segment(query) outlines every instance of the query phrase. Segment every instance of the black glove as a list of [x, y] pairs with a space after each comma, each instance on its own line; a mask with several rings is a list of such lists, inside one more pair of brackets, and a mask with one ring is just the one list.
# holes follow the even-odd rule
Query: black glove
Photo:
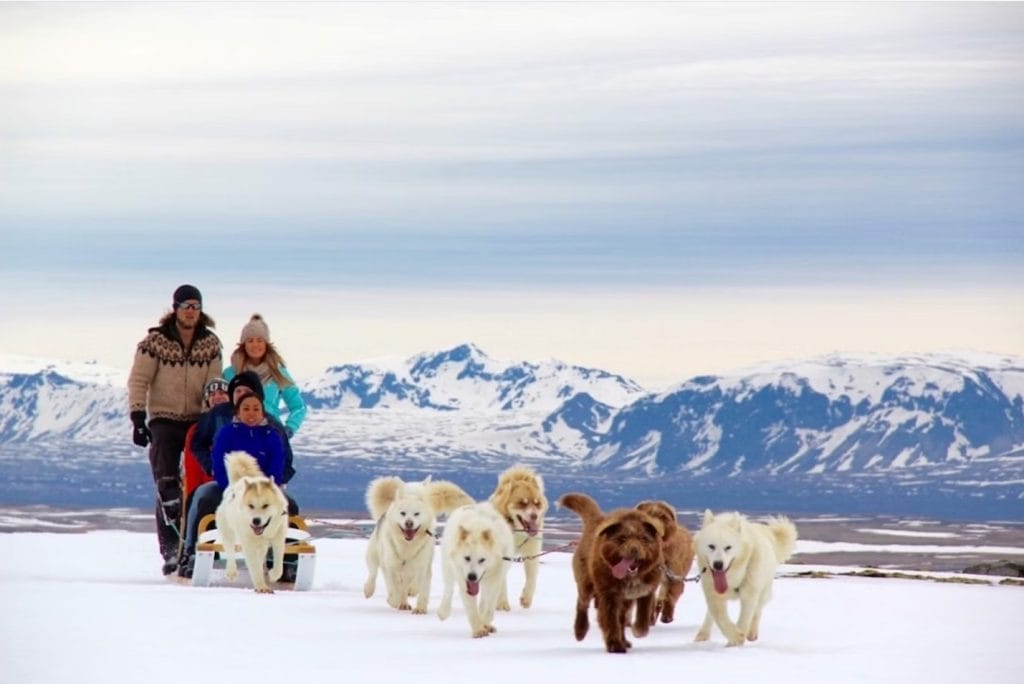
[[132, 438], [135, 445], [142, 447], [146, 447], [149, 443], [151, 439], [151, 433], [146, 424], [146, 413], [143, 411], [134, 411], [130, 413], [133, 426], [133, 431]]

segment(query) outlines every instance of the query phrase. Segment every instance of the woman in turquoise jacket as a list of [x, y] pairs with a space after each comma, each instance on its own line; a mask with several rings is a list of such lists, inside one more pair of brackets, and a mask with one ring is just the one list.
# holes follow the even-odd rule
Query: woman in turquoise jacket
[[[269, 327], [260, 314], [256, 313], [242, 329], [238, 346], [231, 355], [231, 365], [223, 370], [223, 377], [229, 381], [238, 373], [244, 370], [253, 371], [259, 376], [264, 390], [264, 406], [267, 413], [283, 422], [289, 438], [296, 433], [304, 420], [307, 410], [299, 389], [287, 369], [284, 360], [270, 341]], [[288, 415], [282, 418], [280, 405], [283, 401]]]

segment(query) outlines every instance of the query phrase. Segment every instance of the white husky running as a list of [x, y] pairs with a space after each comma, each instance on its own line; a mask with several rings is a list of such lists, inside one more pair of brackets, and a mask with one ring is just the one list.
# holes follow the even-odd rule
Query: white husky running
[[454, 588], [457, 581], [472, 636], [476, 638], [487, 636], [496, 630], [492, 623], [497, 606], [505, 585], [509, 561], [514, 549], [512, 532], [504, 519], [489, 502], [460, 507], [451, 513], [441, 540], [441, 559], [444, 587], [443, 597], [437, 615], [443, 621], [450, 615]]
[[279, 580], [283, 572], [283, 560], [288, 522], [288, 505], [286, 497], [272, 479], [266, 477], [253, 457], [244, 451], [232, 451], [225, 456], [229, 484], [216, 511], [216, 520], [226, 554], [225, 577], [230, 580], [237, 578], [236, 544], [241, 546], [254, 588], [258, 593], [273, 593], [265, 577], [265, 561], [269, 549], [273, 549], [273, 566], [269, 574], [271, 583]]
[[[695, 535], [694, 544], [700, 575], [700, 581], [707, 604], [707, 613], [694, 641], [709, 640], [712, 620], [716, 623], [726, 638], [729, 646], [738, 646], [758, 638], [761, 612], [771, 597], [773, 579], [778, 565], [787, 560], [793, 552], [798, 532], [791, 521], [783, 517], [769, 518], [766, 523], [754, 523], [738, 512], [715, 515], [706, 509], [701, 530]], [[727, 601], [733, 599], [740, 600], [740, 614], [737, 623], [732, 623], [727, 611]]]
[[[472, 502], [472, 498], [456, 485], [445, 480], [431, 481], [430, 475], [421, 482], [408, 483], [393, 475], [374, 479], [367, 488], [366, 501], [369, 511], [377, 523], [368, 545], [366, 555], [368, 574], [364, 587], [364, 595], [368, 598], [374, 595], [378, 570], [383, 574], [387, 590], [387, 602], [394, 608], [420, 614], [427, 613], [431, 579], [431, 568], [434, 551], [436, 516]], [[408, 598], [414, 594], [417, 598], [415, 607], [410, 606]]]

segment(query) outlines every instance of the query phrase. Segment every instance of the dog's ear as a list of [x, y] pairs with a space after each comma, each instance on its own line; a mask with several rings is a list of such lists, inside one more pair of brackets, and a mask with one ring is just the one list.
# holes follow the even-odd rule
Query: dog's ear
[[710, 525], [713, 521], [715, 517], [713, 513], [710, 509], [705, 509], [703, 517], [703, 525]]
[[641, 512], [642, 517], [640, 521], [646, 533], [656, 540], [662, 540], [665, 535], [665, 526], [659, 516], [649, 514]]
[[508, 501], [511, 490], [511, 484], [507, 478], [503, 478], [499, 483], [491, 498], [496, 508], [500, 512], [505, 512], [508, 507]]
[[621, 523], [616, 521], [608, 524], [599, 529], [597, 535], [603, 537], [610, 537], [614, 536], [620, 532], [622, 527]]
[[737, 512], [733, 518], [732, 525], [737, 532], [741, 532], [743, 528], [743, 517]]
[[644, 529], [652, 539], [659, 541], [663, 541], [665, 536], [664, 532], [664, 528], [659, 521], [652, 518], [651, 521], [645, 521], [643, 524]]
[[469, 537], [470, 533], [466, 528], [460, 526], [458, 531], [459, 533], [459, 542], [463, 542]]

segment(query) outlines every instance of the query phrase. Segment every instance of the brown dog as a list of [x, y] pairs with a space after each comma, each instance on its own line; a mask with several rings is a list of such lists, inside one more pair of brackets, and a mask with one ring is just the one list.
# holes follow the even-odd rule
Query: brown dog
[[603, 634], [607, 652], [624, 653], [633, 645], [625, 638], [625, 627], [635, 602], [635, 615], [632, 626], [633, 635], [639, 638], [648, 634], [656, 593], [662, 577], [663, 560], [661, 542], [664, 532], [661, 522], [645, 513], [634, 509], [620, 509], [604, 515], [594, 500], [585, 494], [571, 493], [562, 496], [558, 504], [578, 514], [583, 524], [582, 536], [573, 556], [573, 568], [578, 593], [574, 631], [576, 639], [581, 642], [589, 630], [588, 611], [591, 599], [595, 600], [598, 622]]
[[635, 508], [661, 521], [665, 531], [662, 540], [662, 549], [664, 560], [664, 571], [654, 610], [651, 615], [651, 625], [655, 624], [659, 615], [663, 623], [671, 623], [674, 619], [675, 607], [685, 588], [685, 578], [692, 566], [694, 555], [693, 538], [690, 532], [683, 526], [678, 524], [676, 510], [665, 501], [649, 501], [638, 503]]

